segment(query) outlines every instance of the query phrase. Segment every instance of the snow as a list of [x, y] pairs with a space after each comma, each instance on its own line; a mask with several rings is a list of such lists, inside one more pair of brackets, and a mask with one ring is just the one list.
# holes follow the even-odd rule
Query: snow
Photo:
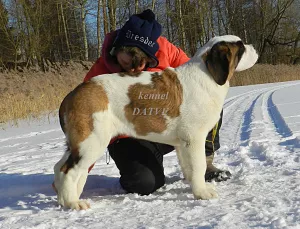
[[112, 159], [107, 166], [105, 157], [101, 158], [89, 175], [82, 197], [90, 200], [92, 208], [85, 211], [67, 210], [57, 205], [56, 196], [51, 187], [53, 179], [53, 166], [61, 157], [65, 148], [64, 137], [56, 118], [21, 123], [18, 127], [7, 126], [0, 131], [0, 228], [14, 228], [19, 229], [36, 228], [40, 229], [49, 228], [199, 228], [207, 229], [214, 228], [220, 229], [267, 228], [300, 228], [300, 114], [300, 103], [299, 99], [300, 81], [288, 82], [231, 88], [224, 105], [224, 117], [221, 132], [221, 148], [216, 152], [215, 163], [218, 167], [230, 170], [233, 175], [232, 179], [219, 183], [215, 183], [220, 198], [212, 200], [194, 200], [190, 186], [182, 178], [175, 151], [164, 157], [166, 185], [149, 196], [140, 196], [136, 194], [126, 194], [119, 185], [119, 173]]

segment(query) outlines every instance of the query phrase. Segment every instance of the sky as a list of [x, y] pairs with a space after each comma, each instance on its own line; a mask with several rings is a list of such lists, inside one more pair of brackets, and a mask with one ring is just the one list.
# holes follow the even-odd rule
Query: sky
[[217, 167], [229, 170], [232, 174], [232, 179], [219, 183], [213, 183], [219, 195], [215, 200], [194, 200], [190, 186], [183, 177], [174, 151], [164, 156], [164, 166], [166, 178], [166, 184], [154, 193], [146, 196], [125, 193], [119, 183], [119, 173], [112, 159], [107, 166], [104, 155], [96, 164], [89, 176], [82, 195], [82, 199], [88, 199], [91, 204], [91, 209], [79, 211], [65, 209], [57, 204], [57, 197], [51, 186], [53, 179], [53, 166], [61, 157], [65, 149], [64, 136], [56, 117], [21, 122], [18, 127], [6, 125], [0, 127], [0, 228], [6, 229], [85, 228], [141, 228], [145, 229], [168, 228], [226, 229], [267, 228], [300, 228], [300, 103], [299, 99], [300, 81], [257, 85], [230, 88], [224, 107], [223, 123], [220, 133], [221, 147], [216, 153], [214, 162]]

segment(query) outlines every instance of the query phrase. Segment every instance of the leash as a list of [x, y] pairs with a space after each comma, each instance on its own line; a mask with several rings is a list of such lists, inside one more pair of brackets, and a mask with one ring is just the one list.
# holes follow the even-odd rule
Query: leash
[[210, 141], [211, 140], [206, 140], [206, 142], [208, 142], [212, 143], [213, 152], [215, 152], [214, 145], [214, 141], [216, 136], [219, 123], [220, 122], [217, 122], [212, 131], [212, 140]]

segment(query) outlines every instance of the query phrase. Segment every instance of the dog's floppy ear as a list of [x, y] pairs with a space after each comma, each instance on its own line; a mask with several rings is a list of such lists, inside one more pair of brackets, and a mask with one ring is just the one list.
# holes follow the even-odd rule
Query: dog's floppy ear
[[228, 42], [222, 41], [214, 45], [208, 52], [204, 58], [206, 66], [216, 83], [220, 85], [224, 85], [232, 76], [235, 69], [245, 50], [244, 44], [240, 41], [236, 42]]

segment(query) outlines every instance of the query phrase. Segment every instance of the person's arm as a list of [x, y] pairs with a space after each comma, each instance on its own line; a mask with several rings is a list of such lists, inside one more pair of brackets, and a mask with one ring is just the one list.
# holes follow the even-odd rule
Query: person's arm
[[163, 41], [163, 45], [165, 45], [169, 56], [169, 60], [170, 66], [171, 67], [175, 68], [185, 63], [190, 60], [190, 59], [183, 50], [177, 47], [167, 40], [166, 38], [162, 37]]
[[87, 74], [84, 79], [84, 83], [85, 82], [92, 78], [92, 77], [104, 74], [120, 72], [121, 70], [120, 66], [114, 62], [113, 58], [110, 54], [111, 47], [115, 38], [118, 32], [114, 31], [113, 32], [106, 34], [102, 47], [101, 55], [91, 68]]
[[93, 65], [87, 74], [84, 79], [84, 83], [85, 82], [92, 78], [93, 77], [98, 75], [110, 73], [105, 64], [104, 63], [103, 57], [100, 57]]

